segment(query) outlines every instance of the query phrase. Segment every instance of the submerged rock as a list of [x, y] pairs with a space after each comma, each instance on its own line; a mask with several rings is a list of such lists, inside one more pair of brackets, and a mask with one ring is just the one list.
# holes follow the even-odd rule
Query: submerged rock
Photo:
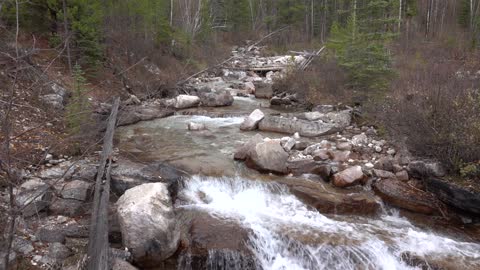
[[409, 210], [414, 212], [426, 214], [432, 214], [436, 213], [439, 206], [439, 201], [431, 194], [423, 191], [412, 186], [407, 183], [393, 179], [384, 179], [376, 182], [374, 185], [375, 192], [386, 202], [397, 207]]
[[131, 250], [135, 263], [145, 266], [153, 266], [166, 259], [172, 255], [177, 249], [179, 242], [180, 234], [167, 184], [162, 183], [151, 183], [138, 186], [128, 190], [119, 199], [117, 203], [117, 212], [122, 234], [123, 244]]
[[198, 131], [205, 130], [206, 128], [205, 124], [201, 123], [189, 122], [187, 126], [188, 130], [193, 131]]

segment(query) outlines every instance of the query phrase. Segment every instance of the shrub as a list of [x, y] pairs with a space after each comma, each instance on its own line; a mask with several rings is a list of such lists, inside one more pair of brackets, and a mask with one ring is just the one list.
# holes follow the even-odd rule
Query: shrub
[[480, 80], [480, 76], [473, 76], [474, 72], [469, 72], [464, 69], [470, 66], [472, 70], [478, 70], [478, 63], [468, 63], [464, 59], [479, 59], [472, 55], [459, 55], [457, 51], [452, 50], [449, 54], [441, 48], [424, 47], [399, 56], [397, 66], [400, 74], [398, 79], [393, 83], [393, 91], [377, 116], [383, 117], [384, 124], [394, 138], [404, 137], [406, 144], [410, 151], [416, 155], [438, 159], [453, 173], [459, 173], [466, 174], [471, 168], [464, 165], [480, 161], [480, 91], [478, 87]]

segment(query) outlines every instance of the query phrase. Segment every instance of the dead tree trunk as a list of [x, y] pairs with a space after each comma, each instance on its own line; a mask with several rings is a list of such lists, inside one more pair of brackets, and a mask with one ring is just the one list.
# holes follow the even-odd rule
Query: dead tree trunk
[[107, 128], [104, 139], [103, 150], [101, 156], [96, 178], [94, 198], [93, 202], [94, 206], [93, 212], [91, 218], [89, 236], [89, 240], [87, 256], [87, 269], [92, 270], [109, 270], [109, 254], [108, 231], [108, 210], [110, 187], [111, 158], [113, 147], [113, 139], [114, 133], [120, 101], [120, 98], [116, 98], [108, 121]]

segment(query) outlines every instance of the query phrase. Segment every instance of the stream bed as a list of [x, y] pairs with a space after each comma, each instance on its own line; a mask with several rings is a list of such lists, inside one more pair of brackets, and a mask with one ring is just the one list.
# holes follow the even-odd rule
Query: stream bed
[[[219, 113], [225, 117], [216, 117], [182, 114], [119, 128], [117, 134], [118, 144], [123, 155], [133, 160], [142, 162], [165, 161], [192, 174], [178, 196], [177, 209], [204, 213], [221, 220], [229, 220], [248, 230], [247, 246], [255, 262], [249, 269], [279, 270], [314, 269], [480, 269], [480, 245], [448, 234], [419, 228], [396, 210], [383, 207], [381, 213], [375, 216], [325, 215], [307, 206], [289, 191], [284, 182], [295, 181], [286, 176], [262, 175], [233, 160], [233, 154], [236, 148], [253, 136], [257, 132], [240, 132], [239, 127], [244, 115], [261, 106], [260, 101], [246, 98], [236, 99], [233, 106], [209, 111]], [[246, 269], [240, 257], [230, 253], [212, 255], [207, 263], [208, 269]], [[188, 122], [204, 123], [208, 129], [201, 131], [187, 131]], [[260, 132], [264, 137], [281, 138], [282, 134]], [[196, 269], [187, 263], [183, 263], [178, 269]], [[271, 109], [264, 109], [270, 113], [277, 112]]]

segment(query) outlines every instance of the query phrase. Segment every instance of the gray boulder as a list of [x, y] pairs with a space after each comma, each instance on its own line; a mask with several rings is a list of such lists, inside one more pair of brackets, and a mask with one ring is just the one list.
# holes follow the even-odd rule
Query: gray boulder
[[284, 174], [287, 172], [286, 162], [287, 162], [289, 156], [282, 146], [280, 140], [270, 140], [268, 141], [264, 141], [257, 144], [251, 150], [247, 158], [246, 163], [248, 167], [256, 169], [263, 172], [270, 172]]
[[68, 182], [64, 185], [62, 190], [61, 193], [61, 197], [65, 199], [72, 199], [80, 201], [86, 201], [90, 191], [93, 185], [93, 183], [89, 183], [84, 181], [78, 180], [74, 180], [70, 182]]
[[20, 192], [15, 198], [17, 206], [18, 206], [22, 209], [22, 213], [24, 217], [29, 217], [34, 215], [46, 209], [50, 204], [52, 198], [52, 194], [50, 186], [48, 184], [37, 178], [29, 180], [20, 186]]
[[423, 179], [421, 178], [438, 177], [442, 177], [446, 175], [446, 172], [442, 165], [438, 162], [430, 161], [413, 161], [408, 164], [407, 170], [410, 175], [416, 178]]
[[237, 160], [244, 160], [248, 157], [251, 150], [259, 143], [263, 142], [263, 138], [262, 135], [258, 134], [257, 134], [244, 144], [242, 145], [238, 148], [237, 149], [234, 155], [234, 159]]
[[200, 99], [202, 106], [209, 107], [215, 107], [228, 106], [232, 105], [234, 101], [233, 97], [229, 91], [218, 91], [220, 92], [201, 93], [200, 95]]
[[117, 201], [117, 212], [122, 234], [123, 244], [131, 250], [135, 262], [143, 266], [154, 266], [173, 255], [178, 247], [180, 236], [179, 227], [175, 218], [175, 214], [167, 185], [163, 183], [148, 183], [127, 190]]
[[240, 129], [244, 131], [249, 131], [257, 129], [258, 125], [258, 124], [265, 116], [263, 112], [261, 110], [257, 109], [250, 114], [250, 115], [246, 117], [240, 126]]
[[186, 95], [180, 95], [175, 98], [174, 108], [181, 109], [187, 108], [196, 107], [200, 104], [200, 98], [196, 96]]
[[266, 116], [259, 124], [259, 129], [263, 131], [277, 132], [282, 133], [293, 134], [297, 132], [302, 136], [309, 137], [313, 137], [330, 134], [339, 131], [335, 124], [329, 123], [316, 122], [305, 120], [290, 118], [283, 117], [279, 116]]

